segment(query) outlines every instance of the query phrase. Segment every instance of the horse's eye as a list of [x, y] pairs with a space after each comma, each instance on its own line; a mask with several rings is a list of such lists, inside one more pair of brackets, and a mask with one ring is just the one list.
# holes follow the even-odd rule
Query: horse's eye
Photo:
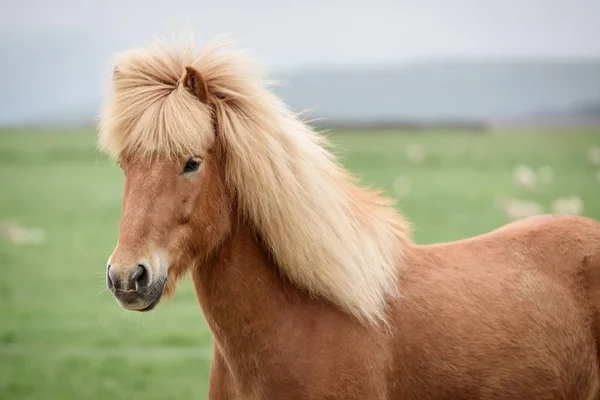
[[183, 169], [183, 173], [190, 173], [198, 170], [199, 166], [200, 166], [201, 162], [192, 158], [190, 158], [186, 163]]

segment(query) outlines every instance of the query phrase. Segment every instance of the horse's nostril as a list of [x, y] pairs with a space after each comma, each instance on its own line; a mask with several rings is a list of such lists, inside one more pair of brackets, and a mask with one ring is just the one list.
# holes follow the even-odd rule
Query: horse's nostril
[[149, 281], [149, 274], [147, 268], [141, 264], [137, 264], [137, 265], [133, 272], [131, 276], [131, 281], [134, 283], [136, 291], [140, 289], [144, 288], [148, 285]]
[[106, 274], [108, 288], [112, 291], [114, 287], [114, 283], [110, 273], [111, 267], [110, 263], [107, 268], [107, 276]]

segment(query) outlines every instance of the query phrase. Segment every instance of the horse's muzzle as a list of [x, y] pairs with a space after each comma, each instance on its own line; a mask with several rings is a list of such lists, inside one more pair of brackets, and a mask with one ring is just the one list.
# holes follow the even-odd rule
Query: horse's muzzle
[[142, 311], [150, 311], [158, 304], [162, 296], [166, 280], [166, 277], [160, 277], [151, 281], [147, 267], [142, 264], [138, 264], [131, 273], [125, 276], [115, 272], [115, 268], [113, 268], [109, 265], [107, 271], [107, 285], [121, 306], [127, 310]]

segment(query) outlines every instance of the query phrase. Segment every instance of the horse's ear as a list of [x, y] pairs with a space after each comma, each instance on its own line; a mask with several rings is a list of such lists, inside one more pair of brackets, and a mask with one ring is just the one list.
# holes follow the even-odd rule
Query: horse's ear
[[183, 79], [183, 85], [203, 103], [207, 104], [208, 100], [208, 90], [205, 79], [203, 77], [197, 70], [192, 67], [188, 66], [186, 69], [186, 73]]

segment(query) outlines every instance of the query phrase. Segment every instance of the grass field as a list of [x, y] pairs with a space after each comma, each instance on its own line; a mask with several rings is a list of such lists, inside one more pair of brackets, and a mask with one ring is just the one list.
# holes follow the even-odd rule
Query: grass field
[[[122, 177], [120, 169], [95, 150], [95, 132], [91, 129], [65, 132], [0, 131], [0, 222], [11, 220], [26, 228], [42, 228], [46, 238], [41, 244], [19, 244], [0, 236], [0, 399], [125, 399], [206, 398], [211, 355], [211, 339], [189, 281], [180, 286], [177, 296], [150, 313], [132, 313], [121, 310], [105, 287], [105, 263], [115, 244], [120, 216]], [[497, 206], [496, 197], [502, 195], [534, 200], [547, 211], [556, 197], [580, 196], [584, 205], [583, 214], [600, 220], [600, 167], [588, 161], [589, 148], [600, 145], [600, 130], [595, 132], [461, 134], [457, 133], [332, 133], [331, 138], [345, 165], [366, 183], [383, 189], [392, 196], [402, 193], [399, 206], [415, 227], [414, 238], [419, 243], [446, 241], [483, 233], [509, 221], [508, 217]], [[513, 177], [513, 168], [524, 163], [535, 171], [543, 165], [553, 168], [553, 182], [526, 187], [518, 184]], [[424, 154], [423, 161], [405, 153], [407, 148]]]

